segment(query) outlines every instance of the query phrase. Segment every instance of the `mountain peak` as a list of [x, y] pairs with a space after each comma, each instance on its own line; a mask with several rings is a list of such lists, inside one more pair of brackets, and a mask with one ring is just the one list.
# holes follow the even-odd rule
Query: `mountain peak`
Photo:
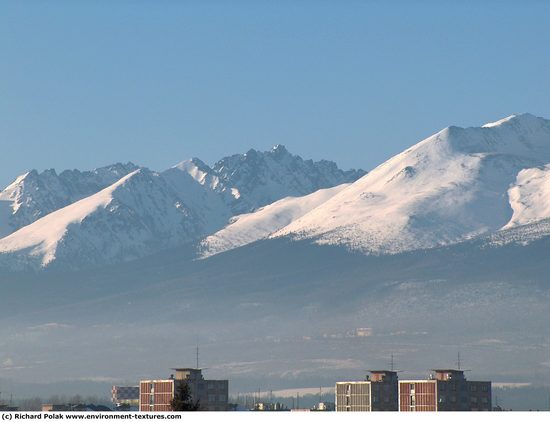
[[271, 150], [270, 153], [276, 156], [290, 155], [288, 154], [290, 154], [284, 145], [280, 144], [276, 144], [278, 145], [274, 145]]
[[499, 154], [514, 155], [536, 161], [550, 161], [550, 121], [530, 114], [525, 113], [509, 116], [495, 122], [489, 123], [481, 127], [466, 127], [450, 126], [431, 136], [412, 147], [407, 151], [413, 151], [417, 153], [422, 149], [426, 154], [430, 149], [432, 154]]
[[533, 115], [529, 113], [520, 113], [518, 114], [513, 114], [507, 117], [501, 119], [494, 122], [490, 122], [482, 126], [484, 128], [490, 128], [503, 126], [511, 124], [522, 125], [522, 126], [527, 125], [539, 124], [542, 122], [546, 121], [546, 119], [539, 117]]
[[218, 178], [213, 172], [211, 168], [205, 163], [201, 160], [195, 157], [191, 159], [183, 161], [172, 167], [172, 169], [176, 169], [188, 174], [190, 176], [201, 185], [207, 185], [215, 189], [219, 182]]
[[201, 171], [206, 172], [211, 171], [210, 167], [205, 163], [201, 160], [199, 158], [193, 157], [193, 158], [182, 161], [172, 167], [181, 170], [188, 171], [192, 169], [197, 169]]
[[[535, 168], [550, 162], [550, 121], [526, 113], [511, 116], [481, 127], [464, 127], [450, 126], [420, 142], [382, 164], [344, 191], [282, 230], [278, 235], [289, 235], [299, 238], [315, 238], [318, 243], [340, 244], [369, 253], [395, 253], [407, 250], [427, 248], [455, 243], [480, 234], [498, 230], [508, 224], [512, 216], [509, 191], [520, 171], [527, 168]], [[532, 220], [542, 215], [540, 211], [522, 211], [521, 207], [527, 200], [534, 202], [530, 189], [522, 188], [517, 195], [518, 219]]]

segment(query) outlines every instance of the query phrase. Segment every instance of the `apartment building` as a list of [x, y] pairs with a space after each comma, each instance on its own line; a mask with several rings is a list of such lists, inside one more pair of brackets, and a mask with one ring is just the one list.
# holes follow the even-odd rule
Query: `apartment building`
[[189, 385], [190, 390], [193, 402], [199, 402], [199, 410], [204, 411], [221, 411], [228, 410], [228, 380], [208, 380], [204, 379], [201, 369], [189, 368], [173, 368], [175, 374], [171, 375], [169, 379], [143, 380], [140, 382], [139, 395], [139, 411], [172, 411], [171, 402], [180, 383], [185, 383]]
[[466, 379], [462, 370], [450, 369], [435, 369], [428, 380], [405, 380], [399, 381], [399, 411], [490, 411], [492, 407], [491, 394], [491, 381], [470, 381]]
[[336, 411], [398, 411], [398, 381], [397, 372], [385, 370], [372, 370], [365, 380], [357, 381], [345, 381], [336, 383]]

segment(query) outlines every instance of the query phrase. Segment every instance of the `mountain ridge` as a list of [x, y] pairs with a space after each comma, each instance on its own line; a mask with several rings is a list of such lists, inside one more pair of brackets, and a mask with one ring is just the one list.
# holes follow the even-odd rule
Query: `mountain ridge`
[[125, 164], [117, 163], [95, 169], [91, 171], [65, 170], [59, 174], [53, 169], [46, 170], [40, 173], [34, 169], [18, 177], [0, 193], [0, 214], [4, 208], [4, 216], [0, 215], [0, 238], [17, 230], [31, 223], [48, 214], [87, 196], [94, 194], [112, 184], [129, 173], [139, 168], [134, 164], [130, 162]]
[[[509, 242], [507, 233], [513, 233], [513, 242], [548, 236], [550, 230], [544, 222], [550, 214], [550, 121], [527, 113], [512, 116], [478, 127], [463, 128], [450, 126], [430, 136], [391, 158], [368, 173], [361, 170], [341, 171], [334, 162], [305, 160], [290, 153], [282, 144], [264, 152], [254, 150], [225, 157], [211, 167], [197, 158], [183, 161], [160, 173], [128, 163], [109, 166], [92, 174], [104, 181], [133, 169], [143, 183], [131, 184], [133, 191], [119, 187], [113, 190], [121, 208], [120, 215], [105, 203], [83, 218], [67, 218], [53, 243], [56, 253], [47, 248], [49, 236], [40, 227], [53, 227], [56, 216], [72, 214], [67, 211], [47, 214], [0, 239], [0, 265], [24, 267], [41, 255], [41, 267], [54, 263], [60, 266], [101, 265], [121, 260], [132, 260], [173, 247], [186, 244], [196, 247], [198, 255], [205, 258], [264, 239], [281, 237], [339, 246], [364, 254], [382, 255], [447, 246], [493, 235], [504, 243]], [[29, 175], [36, 177], [37, 173], [30, 172], [20, 177], [0, 194], [0, 223], [5, 222], [9, 206], [15, 215], [23, 206], [19, 193]], [[74, 183], [77, 188], [69, 189], [70, 173], [63, 172], [61, 178], [53, 171], [47, 171], [42, 178], [53, 180], [51, 191], [63, 181], [60, 197], [68, 202], [86, 189], [94, 191], [101, 183]], [[97, 192], [59, 209], [70, 207], [95, 196]], [[76, 179], [90, 179], [90, 174], [75, 171]], [[28, 194], [27, 209], [32, 209], [33, 195]], [[525, 225], [525, 230], [505, 231]]]
[[[252, 150], [245, 154], [237, 154], [218, 162], [216, 171], [197, 158], [187, 160], [159, 173], [131, 164], [117, 164], [88, 172], [73, 170], [57, 174], [54, 169], [39, 173], [34, 170], [19, 177], [0, 194], [0, 228], [6, 228], [0, 239], [0, 264], [20, 269], [30, 266], [37, 268], [53, 265], [74, 268], [83, 266], [108, 264], [116, 260], [136, 259], [156, 251], [191, 242], [195, 242], [223, 228], [239, 209], [247, 209], [251, 212], [291, 195], [308, 195], [320, 189], [365, 174], [362, 170], [341, 171], [334, 163], [326, 161], [315, 162], [290, 154], [284, 146], [280, 145], [265, 153]], [[120, 209], [110, 206], [113, 199], [124, 211], [127, 221], [122, 221], [118, 215]], [[80, 214], [82, 204], [95, 204], [88, 213]], [[131, 192], [124, 186], [126, 182], [136, 190]], [[20, 227], [12, 222], [18, 218], [23, 222]], [[156, 186], [156, 191], [149, 191], [148, 183]], [[172, 222], [173, 227], [164, 227], [162, 222]], [[324, 169], [329, 169], [323, 178], [318, 176]], [[147, 178], [141, 185], [132, 181]], [[115, 194], [115, 198], [110, 197], [106, 192]]]

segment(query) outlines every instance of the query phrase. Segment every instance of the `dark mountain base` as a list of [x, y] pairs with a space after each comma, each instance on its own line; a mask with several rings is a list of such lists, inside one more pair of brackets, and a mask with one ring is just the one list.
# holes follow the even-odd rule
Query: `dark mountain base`
[[447, 248], [381, 257], [356, 255], [339, 248], [278, 239], [260, 242], [204, 260], [193, 261], [193, 249], [176, 249], [162, 255], [93, 272], [3, 275], [3, 290], [10, 293], [0, 298], [3, 377], [24, 377], [34, 382], [106, 378], [134, 384], [139, 378], [168, 376], [170, 366], [195, 366], [195, 346], [200, 345], [200, 366], [207, 366], [206, 376], [229, 378], [232, 392], [329, 385], [340, 379], [362, 379], [367, 368], [388, 368], [391, 354], [406, 378], [427, 377], [429, 367], [454, 367], [460, 350], [463, 367], [473, 370], [467, 377], [503, 382], [544, 384], [550, 377], [550, 324], [549, 240], [542, 239], [527, 246], [488, 247], [472, 242]]

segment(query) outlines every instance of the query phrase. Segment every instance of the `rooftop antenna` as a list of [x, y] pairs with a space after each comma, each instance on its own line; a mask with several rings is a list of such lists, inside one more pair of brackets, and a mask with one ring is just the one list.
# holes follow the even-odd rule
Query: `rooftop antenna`
[[395, 354], [391, 353], [391, 361], [390, 366], [392, 373], [394, 370], [394, 355]]
[[457, 360], [457, 366], [458, 370], [461, 370], [461, 366], [460, 351], [458, 351]]
[[199, 348], [197, 344], [196, 351], [196, 369], [199, 369]]

